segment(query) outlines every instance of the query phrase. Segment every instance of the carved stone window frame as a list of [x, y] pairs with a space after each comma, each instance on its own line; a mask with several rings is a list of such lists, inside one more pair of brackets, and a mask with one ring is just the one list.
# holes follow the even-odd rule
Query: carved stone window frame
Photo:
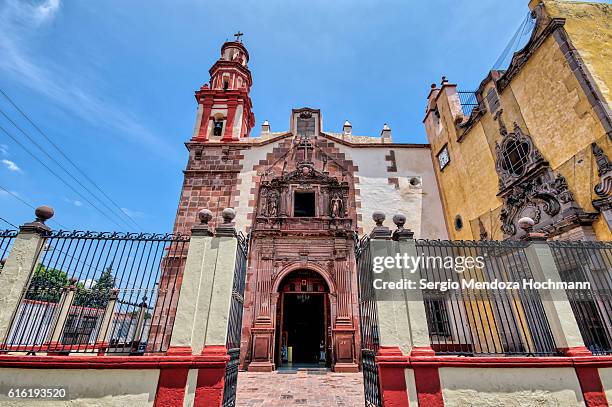
[[[507, 132], [502, 121], [500, 124], [500, 132], [502, 136], [501, 142], [496, 142], [496, 160], [495, 164], [497, 173], [499, 177], [499, 184], [500, 194], [511, 187], [518, 182], [532, 175], [541, 168], [548, 165], [539, 151], [534, 144], [531, 137], [523, 132], [519, 125], [515, 121], [513, 132]], [[512, 145], [516, 148], [516, 146], [525, 145], [527, 148], [523, 161], [523, 170], [518, 174], [504, 167], [504, 163]]]

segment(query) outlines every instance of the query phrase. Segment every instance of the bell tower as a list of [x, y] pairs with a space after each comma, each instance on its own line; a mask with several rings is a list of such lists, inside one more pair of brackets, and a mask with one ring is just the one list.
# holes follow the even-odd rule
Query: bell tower
[[237, 32], [234, 41], [225, 42], [221, 48], [221, 56], [209, 70], [210, 78], [209, 83], [203, 85], [195, 94], [198, 105], [196, 120], [192, 141], [198, 142], [215, 141], [226, 142], [237, 141], [243, 138], [248, 138], [255, 122], [255, 118], [252, 112], [252, 102], [249, 94], [252, 83], [251, 73], [248, 68], [249, 54], [240, 38], [244, 34]]

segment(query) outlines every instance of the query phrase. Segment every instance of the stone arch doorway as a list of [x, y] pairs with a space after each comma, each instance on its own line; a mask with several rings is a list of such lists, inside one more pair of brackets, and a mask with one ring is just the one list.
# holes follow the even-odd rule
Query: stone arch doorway
[[277, 368], [298, 367], [331, 367], [331, 331], [331, 310], [329, 297], [330, 289], [325, 279], [318, 273], [309, 269], [296, 269], [285, 275], [278, 285], [278, 291], [275, 338], [275, 363]]

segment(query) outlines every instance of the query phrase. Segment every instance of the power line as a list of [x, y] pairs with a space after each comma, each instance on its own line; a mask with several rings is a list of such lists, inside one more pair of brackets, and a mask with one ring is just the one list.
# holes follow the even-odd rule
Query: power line
[[[0, 189], [11, 195], [11, 196], [32, 209], [36, 210], [36, 208], [32, 205], [20, 197], [16, 194], [5, 188], [0, 185]], [[50, 219], [50, 221], [55, 223], [59, 225], [62, 229], [68, 229], [68, 228], [57, 221], [53, 219]]]
[[9, 102], [49, 143], [89, 182], [105, 197], [123, 214], [139, 229], [142, 230], [139, 224], [112, 199], [83, 171], [65, 154], [61, 148], [57, 146], [45, 132], [37, 126], [23, 110], [0, 88], [0, 92]]
[[87, 202], [95, 209], [110, 221], [119, 227], [121, 227], [119, 224], [109, 217], [106, 213], [101, 211], [98, 207], [93, 204], [89, 199], [85, 197], [71, 185], [69, 184], [53, 170], [48, 166], [33, 153], [24, 145], [16, 138], [0, 125], [0, 131], [4, 132], [8, 136], [20, 146], [31, 156], [62, 182], [74, 192]]
[[15, 228], [19, 228], [17, 226], [12, 223], [1, 217], [0, 216], [0, 220], [1, 220], [7, 224]]
[[[117, 216], [107, 205], [98, 198], [76, 178], [68, 171], [54, 158], [19, 126], [0, 108], [0, 113], [16, 128], [25, 136], [51, 160], [83, 188], [96, 199], [102, 203], [110, 212], [111, 214], [115, 216], [126, 225], [131, 228], [122, 218]], [[110, 218], [105, 214], [90, 201], [73, 188], [70, 186], [73, 191], [78, 194], [81, 198], [86, 200], [91, 205], [110, 220]], [[8, 135], [25, 149], [26, 147], [10, 135]], [[122, 227], [118, 223], [113, 221], [117, 226]], [[54, 173], [57, 177], [61, 179], [60, 176]], [[36, 158], [34, 154], [29, 154], [31, 155]], [[45, 165], [48, 170], [50, 168]], [[7, 134], [6, 130], [2, 129]], [[66, 185], [69, 185], [65, 182]]]

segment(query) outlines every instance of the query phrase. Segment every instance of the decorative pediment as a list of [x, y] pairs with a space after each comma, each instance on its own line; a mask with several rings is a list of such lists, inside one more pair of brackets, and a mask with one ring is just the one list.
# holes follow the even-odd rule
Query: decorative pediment
[[301, 184], [313, 184], [335, 186], [340, 186], [340, 183], [337, 178], [328, 175], [315, 169], [313, 162], [299, 162], [296, 167], [296, 169], [281, 176], [275, 178], [270, 181], [271, 186], [294, 183]]

